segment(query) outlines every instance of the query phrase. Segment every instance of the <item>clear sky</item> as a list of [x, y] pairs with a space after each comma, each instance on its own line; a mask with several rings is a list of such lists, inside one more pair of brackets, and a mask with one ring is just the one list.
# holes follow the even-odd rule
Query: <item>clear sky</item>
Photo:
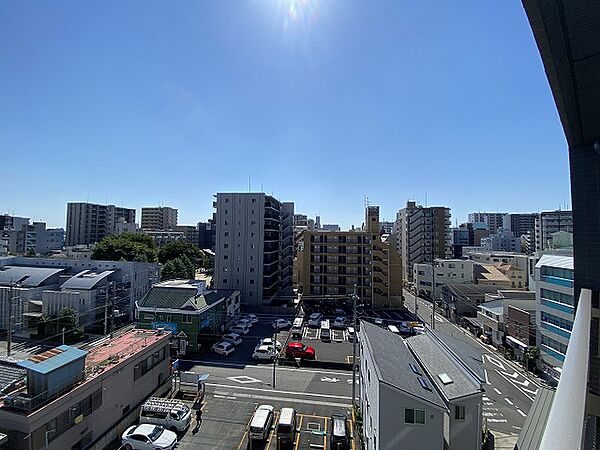
[[12, 1], [0, 1], [0, 210], [47, 221], [50, 226], [64, 226], [67, 201], [107, 202], [137, 208], [161, 204], [179, 208], [180, 223], [191, 224], [211, 216], [213, 194], [219, 191], [247, 191], [250, 174], [252, 187], [296, 203], [296, 210], [345, 227], [362, 222], [365, 196], [381, 206], [382, 218], [391, 219], [408, 199], [452, 207], [452, 222], [466, 220], [468, 211], [535, 211], [570, 205], [567, 147], [531, 30], [519, 1], [298, 0], [104, 1]]

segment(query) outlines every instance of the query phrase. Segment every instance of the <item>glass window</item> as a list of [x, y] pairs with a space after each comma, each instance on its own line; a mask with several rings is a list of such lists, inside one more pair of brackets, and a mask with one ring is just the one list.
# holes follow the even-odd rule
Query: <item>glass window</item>
[[458, 420], [464, 420], [465, 418], [465, 406], [457, 405], [455, 407], [455, 419]]

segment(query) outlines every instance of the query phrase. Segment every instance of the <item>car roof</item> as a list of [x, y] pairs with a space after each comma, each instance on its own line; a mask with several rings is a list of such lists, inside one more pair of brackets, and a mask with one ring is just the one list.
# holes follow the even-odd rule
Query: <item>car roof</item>
[[133, 429], [131, 434], [142, 434], [147, 436], [154, 431], [154, 430], [157, 425], [151, 424], [140, 424], [134, 430]]
[[222, 341], [217, 344], [217, 345], [226, 346], [232, 346], [232, 344], [228, 342], [224, 341]]
[[227, 336], [236, 338], [234, 337], [240, 337], [240, 335], [236, 333], [228, 333], [224, 335], [224, 337]]
[[266, 351], [268, 352], [270, 348], [270, 346], [266, 345], [261, 345], [255, 350], [259, 350]]
[[333, 422], [332, 430], [333, 434], [333, 435], [340, 436], [345, 436], [347, 427], [346, 423], [346, 419], [344, 416], [338, 415], [332, 415], [331, 418]]

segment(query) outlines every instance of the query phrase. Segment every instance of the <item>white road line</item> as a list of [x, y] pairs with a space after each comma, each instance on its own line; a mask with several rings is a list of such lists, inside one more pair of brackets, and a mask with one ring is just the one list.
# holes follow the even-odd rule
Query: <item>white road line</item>
[[487, 369], [484, 369], [484, 373], [485, 379], [486, 384], [491, 385], [491, 383], [489, 381]]
[[[277, 366], [277, 371], [281, 371], [302, 372], [318, 374], [327, 374], [344, 376], [348, 376], [352, 372], [337, 372], [322, 370], [315, 370], [296, 368], [289, 368], [285, 367]], [[218, 361], [221, 366], [228, 367], [238, 368], [241, 366], [246, 365], [247, 368], [252, 369], [258, 369], [272, 371], [272, 365], [267, 366], [255, 365], [247, 365], [244, 363], [230, 363]], [[203, 363], [209, 362], [214, 364], [216, 361], [185, 360], [181, 360], [179, 361], [192, 362], [196, 363], [202, 367]], [[191, 369], [198, 369], [195, 367]]]
[[274, 393], [290, 395], [307, 396], [323, 398], [332, 398], [346, 400], [351, 400], [351, 397], [347, 396], [339, 396], [327, 394], [323, 394], [303, 392], [285, 391], [269, 389], [246, 387], [248, 386], [238, 386], [222, 384], [210, 383], [204, 383], [208, 386], [223, 388], [229, 388], [235, 390], [237, 389], [253, 391]]
[[278, 401], [283, 401], [287, 403], [297, 403], [315, 405], [336, 407], [347, 408], [351, 407], [351, 404], [347, 403], [328, 402], [322, 401], [303, 399], [296, 399], [284, 397], [268, 396], [261, 395], [240, 393], [241, 394], [236, 395], [240, 398], [247, 398], [263, 400]]
[[499, 395], [502, 395], [502, 392], [498, 389], [494, 387], [494, 391]]
[[504, 375], [504, 373], [503, 373], [497, 369], [495, 369], [497, 373], [507, 380], [510, 383], [521, 392], [528, 398], [532, 401], [535, 399], [533, 398], [529, 395], [522, 389], [517, 385], [511, 382], [515, 380], [512, 380]]
[[514, 405], [514, 404], [509, 398], [505, 398], [505, 401], [510, 405]]
[[519, 409], [517, 409], [517, 412], [523, 416], [523, 417], [527, 417], [527, 416], [524, 412]]

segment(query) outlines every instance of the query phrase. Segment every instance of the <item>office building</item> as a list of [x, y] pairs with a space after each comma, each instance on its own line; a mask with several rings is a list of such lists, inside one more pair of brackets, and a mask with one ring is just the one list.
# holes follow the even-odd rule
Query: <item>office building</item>
[[463, 258], [464, 248], [467, 247], [480, 246], [483, 238], [488, 237], [490, 233], [487, 225], [483, 222], [469, 223], [462, 223], [459, 227], [452, 228], [452, 236], [453, 258]]
[[395, 223], [394, 221], [380, 221], [380, 234], [392, 234]]
[[8, 214], [0, 215], [0, 230], [9, 229], [21, 229], [25, 225], [29, 225], [31, 219], [29, 218], [14, 216]]
[[560, 374], [573, 326], [575, 311], [574, 286], [574, 274], [573, 257], [548, 254], [544, 254], [535, 265], [536, 291], [536, 297], [538, 304], [538, 309], [536, 317], [540, 355], [541, 370], [551, 379], [558, 381]]
[[514, 235], [512, 231], [509, 231], [499, 227], [495, 233], [487, 237], [481, 239], [480, 247], [485, 251], [503, 251], [520, 253], [521, 249], [521, 238]]
[[480, 450], [482, 443], [482, 404], [483, 396], [482, 381], [433, 334], [429, 333], [404, 339], [378, 326], [362, 320], [360, 330], [360, 376], [361, 389], [360, 406], [363, 419], [363, 432], [365, 439], [365, 448], [369, 450], [398, 448], [423, 449]]
[[217, 289], [231, 289], [240, 291], [242, 304], [257, 305], [270, 302], [277, 299], [281, 300], [290, 299], [292, 292], [291, 288], [293, 256], [293, 203], [283, 203], [271, 196], [261, 193], [217, 193], [214, 205], [216, 209], [216, 234], [214, 284]]
[[573, 216], [572, 211], [565, 211], [557, 210], [555, 211], [540, 212], [537, 216], [535, 222], [535, 239], [536, 251], [542, 251], [549, 248], [549, 241], [554, 233], [562, 231], [573, 233]]
[[413, 201], [409, 201], [406, 206], [397, 213], [395, 229], [395, 237], [396, 245], [401, 257], [403, 266], [403, 276], [405, 280], [412, 281], [413, 271], [413, 265], [417, 263], [431, 263], [435, 258], [448, 259], [452, 257], [452, 236], [450, 230], [450, 208], [444, 207], [425, 207], [418, 205]]
[[321, 228], [324, 231], [340, 231], [341, 229], [339, 225], [335, 224], [323, 224]]
[[165, 231], [174, 230], [178, 223], [178, 211], [176, 208], [157, 206], [159, 207], [142, 207], [141, 212], [141, 226], [142, 230], [155, 231]]
[[362, 302], [375, 307], [392, 308], [402, 308], [401, 258], [394, 245], [382, 241], [379, 232], [379, 207], [370, 205], [366, 210], [365, 226], [363, 230], [347, 231], [325, 231], [321, 230], [305, 231], [301, 234], [299, 249], [297, 253], [299, 286], [307, 302], [317, 299], [324, 299], [330, 297], [349, 297], [356, 285], [357, 293]]
[[100, 241], [105, 237], [116, 233], [118, 224], [121, 218], [127, 223], [135, 223], [135, 209], [131, 209], [119, 207], [112, 205], [106, 205], [78, 202], [69, 202], [67, 206], [66, 246], [73, 246], [83, 244], [92, 244]]
[[477, 212], [468, 214], [468, 222], [473, 223], [482, 222], [487, 224], [489, 232], [493, 234], [500, 228], [504, 226], [504, 222], [507, 215], [506, 213]]
[[200, 249], [208, 249], [214, 251], [215, 247], [216, 231], [216, 225], [214, 219], [210, 219], [206, 222], [198, 222], [198, 245]]
[[[414, 264], [413, 269], [413, 278], [415, 286], [419, 294], [439, 299], [441, 294], [441, 289], [443, 285], [456, 283], [465, 284], [470, 284], [474, 283], [474, 264], [472, 261], [460, 259], [450, 259], [444, 260], [436, 258], [433, 268], [431, 264], [424, 263]], [[435, 289], [433, 289], [433, 270], [435, 270]]]
[[169, 357], [170, 333], [164, 331], [130, 330], [110, 340], [108, 345], [97, 345], [87, 351], [65, 345], [38, 354], [17, 363], [1, 362], [0, 391], [4, 394], [0, 407], [0, 428], [8, 437], [8, 448], [12, 450], [55, 450], [97, 448], [105, 448], [107, 444], [120, 438], [120, 433], [139, 419], [139, 406], [149, 395], [161, 395], [171, 388], [171, 366]]

